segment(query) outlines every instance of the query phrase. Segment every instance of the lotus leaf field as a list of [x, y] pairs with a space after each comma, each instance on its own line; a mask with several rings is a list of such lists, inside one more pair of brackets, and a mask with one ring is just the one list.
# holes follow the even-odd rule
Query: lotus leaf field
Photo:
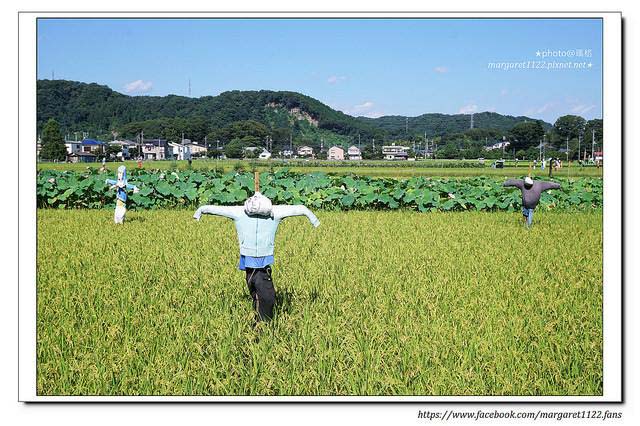
[[393, 179], [319, 173], [302, 174], [283, 170], [260, 173], [261, 191], [277, 204], [304, 204], [315, 211], [322, 224], [314, 229], [305, 218], [286, 218], [277, 233], [273, 276], [278, 298], [273, 322], [254, 325], [252, 306], [238, 262], [238, 241], [231, 220], [206, 215], [199, 223], [191, 217], [196, 206], [203, 204], [238, 205], [254, 190], [253, 173], [203, 170], [129, 170], [129, 181], [141, 189], [129, 197], [129, 211], [124, 225], [113, 224], [114, 193], [104, 182], [112, 172], [39, 170], [37, 179], [37, 389], [39, 395], [508, 395], [601, 395], [603, 390], [602, 332], [602, 178], [557, 178], [563, 189], [544, 193], [530, 229], [523, 227], [519, 191], [502, 187], [503, 180], [496, 177]]
[[[502, 181], [492, 177], [479, 177], [459, 179], [415, 177], [408, 179], [375, 178], [355, 175], [336, 176], [323, 173], [299, 174], [284, 170], [273, 173], [260, 173], [262, 193], [278, 204], [304, 204], [311, 208], [327, 210], [384, 210], [407, 209], [423, 212], [476, 210], [485, 211], [513, 211], [520, 207], [520, 192], [503, 188]], [[128, 180], [140, 187], [140, 192], [130, 196], [129, 209], [144, 209], [186, 207], [192, 208], [204, 204], [232, 205], [242, 203], [253, 191], [253, 174], [232, 172], [224, 174], [204, 171], [142, 171], [132, 170]], [[38, 173], [37, 186], [38, 207], [69, 208], [100, 208], [115, 205], [115, 191], [109, 191], [104, 181], [110, 175], [93, 171], [79, 172], [45, 170]], [[562, 185], [562, 189], [544, 193], [540, 201], [543, 208], [566, 210], [583, 210], [602, 207], [602, 179], [594, 178], [554, 179]]]

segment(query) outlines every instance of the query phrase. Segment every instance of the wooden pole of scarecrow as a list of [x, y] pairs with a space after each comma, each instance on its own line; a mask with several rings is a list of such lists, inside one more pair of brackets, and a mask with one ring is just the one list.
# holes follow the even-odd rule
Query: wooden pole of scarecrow
[[256, 171], [254, 173], [254, 192], [256, 193], [260, 191], [260, 184], [259, 177], [259, 173], [260, 172]]
[[[531, 177], [532, 171], [532, 163], [529, 164], [528, 177], [532, 178]], [[527, 220], [528, 219], [524, 216], [523, 215], [523, 220], [526, 225]]]

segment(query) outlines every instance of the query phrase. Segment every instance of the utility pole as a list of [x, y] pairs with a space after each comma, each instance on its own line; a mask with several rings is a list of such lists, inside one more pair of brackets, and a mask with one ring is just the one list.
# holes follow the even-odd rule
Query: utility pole
[[539, 140], [539, 160], [537, 161], [541, 161], [542, 153], [542, 140]]
[[406, 117], [405, 120], [405, 134], [407, 138], [408, 136], [408, 117]]
[[428, 145], [427, 133], [425, 129], [424, 136], [425, 145], [424, 149], [425, 149], [423, 157], [426, 159], [426, 156]]
[[566, 149], [567, 163], [569, 160], [569, 138], [567, 135], [566, 142]]
[[471, 113], [470, 116], [470, 129], [473, 129], [474, 127], [474, 113]]
[[581, 140], [582, 134], [579, 134], [578, 140], [578, 144], [577, 157], [578, 161], [580, 160], [581, 146]]
[[189, 77], [188, 82], [188, 95], [190, 98], [191, 94], [191, 80]]
[[592, 161], [595, 161], [595, 128], [593, 128], [592, 131]]
[[140, 145], [138, 150], [138, 154], [140, 157], [143, 156], [142, 151], [142, 146], [144, 143], [144, 134], [143, 130], [141, 130], [140, 139]]
[[360, 133], [358, 133], [358, 148], [361, 149], [361, 140]]

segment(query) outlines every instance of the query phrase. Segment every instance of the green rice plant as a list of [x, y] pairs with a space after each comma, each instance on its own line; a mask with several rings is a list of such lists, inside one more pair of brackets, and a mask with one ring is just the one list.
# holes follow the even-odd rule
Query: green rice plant
[[536, 211], [534, 228], [525, 230], [518, 213], [374, 211], [318, 212], [322, 225], [315, 230], [301, 218], [286, 219], [277, 234], [274, 273], [277, 301], [275, 320], [253, 328], [253, 311], [242, 272], [237, 270], [238, 250], [234, 226], [226, 219], [209, 217], [197, 223], [186, 210], [131, 211], [124, 226], [115, 225], [108, 210], [37, 210], [37, 393], [46, 395], [602, 395], [602, 210], [576, 212]]
[[[255, 160], [235, 160], [195, 159], [192, 163], [193, 169], [206, 170], [216, 167], [222, 173], [234, 171], [236, 166], [245, 170], [256, 168], [263, 172], [273, 172], [285, 169], [299, 173], [308, 173], [321, 172], [342, 175], [356, 173], [354, 174], [376, 177], [407, 178], [417, 176], [440, 177], [460, 177], [493, 176], [497, 178], [518, 177], [528, 172], [529, 162], [519, 162], [517, 166], [512, 162], [507, 162], [506, 168], [496, 169], [490, 167], [491, 161], [487, 160], [483, 166], [476, 160], [440, 160], [394, 161], [368, 160], [360, 161], [293, 160], [285, 159]], [[603, 168], [576, 166], [574, 162], [572, 165], [553, 172], [554, 176], [567, 178], [586, 177], [603, 177]], [[40, 162], [37, 167], [39, 171], [50, 170], [83, 172], [87, 170], [97, 171], [100, 167], [100, 163], [54, 163]], [[165, 170], [174, 168], [169, 160], [145, 160], [143, 166], [144, 170]], [[130, 171], [137, 167], [136, 161], [106, 163], [106, 167], [114, 173], [118, 166], [124, 164]], [[531, 171], [533, 175], [543, 179], [548, 177], [548, 168], [543, 171], [538, 168]], [[188, 161], [181, 160], [177, 162], [177, 169], [184, 170], [188, 168]]]

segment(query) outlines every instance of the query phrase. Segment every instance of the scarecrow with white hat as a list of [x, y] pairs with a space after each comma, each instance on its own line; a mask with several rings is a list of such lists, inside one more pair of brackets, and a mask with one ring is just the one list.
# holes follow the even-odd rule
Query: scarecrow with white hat
[[116, 206], [114, 214], [114, 222], [117, 224], [123, 224], [126, 212], [127, 189], [131, 189], [135, 194], [140, 190], [134, 185], [128, 184], [126, 170], [126, 166], [122, 165], [117, 168], [117, 180], [109, 179], [105, 180], [106, 184], [111, 185], [110, 189], [116, 189]]
[[561, 187], [558, 183], [543, 181], [534, 181], [529, 174], [524, 180], [509, 179], [502, 185], [505, 187], [515, 187], [521, 190], [522, 196], [522, 213], [524, 222], [528, 228], [532, 225], [533, 214], [534, 210], [539, 202], [542, 192], [551, 189], [558, 189]]
[[306, 216], [314, 227], [318, 227], [321, 221], [306, 207], [302, 205], [272, 205], [271, 200], [260, 193], [259, 188], [259, 175], [256, 171], [255, 178], [255, 194], [246, 200], [243, 206], [221, 206], [207, 205], [199, 207], [193, 217], [199, 221], [202, 214], [211, 214], [233, 219], [236, 229], [240, 247], [239, 269], [245, 271], [247, 286], [252, 298], [258, 321], [272, 319], [275, 302], [275, 291], [273, 283], [271, 266], [274, 262], [274, 246], [275, 236], [279, 223], [285, 218], [295, 216]]

